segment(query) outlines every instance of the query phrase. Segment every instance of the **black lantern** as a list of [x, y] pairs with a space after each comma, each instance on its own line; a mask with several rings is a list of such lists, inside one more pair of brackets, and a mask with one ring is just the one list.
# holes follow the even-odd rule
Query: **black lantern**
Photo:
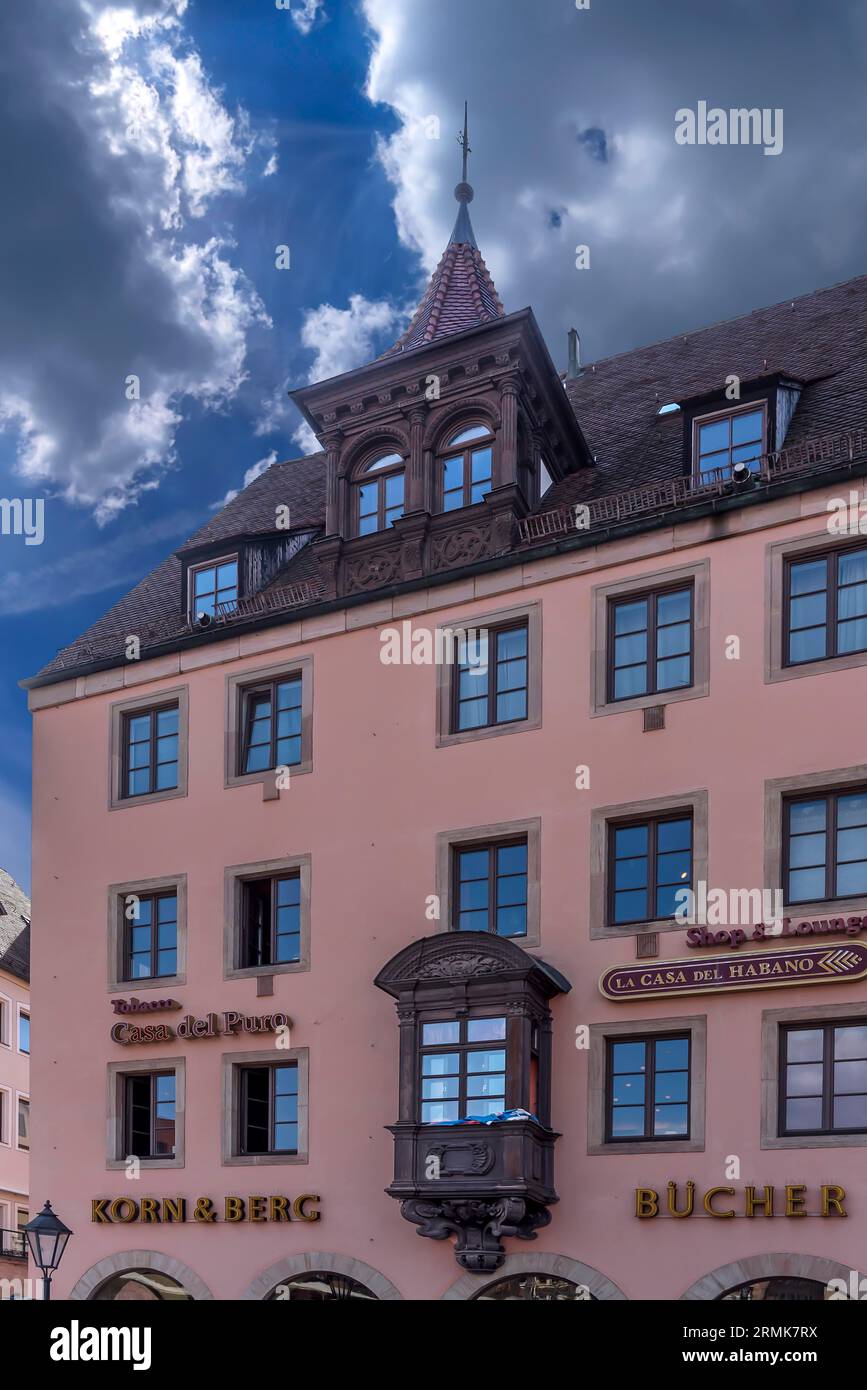
[[39, 1269], [43, 1277], [43, 1299], [50, 1300], [50, 1288], [51, 1276], [58, 1267], [72, 1231], [54, 1214], [50, 1202], [46, 1201], [41, 1212], [24, 1227], [32, 1259]]

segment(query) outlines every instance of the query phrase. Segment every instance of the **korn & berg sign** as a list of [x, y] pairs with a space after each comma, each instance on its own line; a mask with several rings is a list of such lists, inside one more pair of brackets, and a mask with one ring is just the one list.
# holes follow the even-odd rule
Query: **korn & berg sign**
[[321, 1200], [317, 1194], [304, 1193], [293, 1200], [285, 1196], [224, 1196], [221, 1206], [210, 1197], [149, 1197], [134, 1198], [126, 1196], [92, 1199], [92, 1222], [98, 1224], [128, 1224], [133, 1223], [172, 1224], [190, 1221], [204, 1224], [250, 1222], [281, 1222], [293, 1220], [312, 1222], [322, 1219], [318, 1206]]
[[816, 1211], [809, 1210], [806, 1184], [786, 1184], [780, 1197], [773, 1186], [745, 1186], [740, 1198], [734, 1186], [717, 1186], [709, 1188], [697, 1198], [695, 1181], [687, 1181], [684, 1194], [678, 1195], [678, 1183], [669, 1180], [665, 1200], [661, 1204], [659, 1192], [651, 1187], [635, 1188], [635, 1216], [644, 1221], [659, 1216], [681, 1218], [702, 1214], [717, 1219], [732, 1219], [739, 1216], [753, 1218], [758, 1214], [764, 1217], [784, 1216], [790, 1218], [799, 1218], [814, 1215], [847, 1217], [844, 1204], [846, 1191], [841, 1185], [825, 1184], [820, 1186]]
[[852, 942], [799, 949], [780, 949], [773, 951], [722, 955], [700, 960], [684, 959], [667, 960], [649, 967], [645, 964], [610, 968], [601, 975], [598, 988], [606, 998], [618, 1001], [637, 998], [652, 998], [791, 986], [853, 982], [867, 977], [867, 947], [861, 943]]
[[[194, 1039], [249, 1033], [253, 1034], [272, 1033], [291, 1028], [292, 1022], [287, 1014], [279, 1012], [268, 1015], [248, 1016], [236, 1011], [219, 1013], [212, 1012], [199, 1019], [187, 1014], [174, 1026], [166, 1022], [150, 1023], [140, 1025], [127, 1022], [114, 1023], [110, 1031], [111, 1040], [122, 1045], [158, 1043], [169, 1041], [173, 1038]], [[173, 1009], [182, 1007], [173, 1000], [155, 1001], [151, 1008]], [[115, 1012], [147, 1012], [146, 1006], [130, 1009], [121, 1008], [125, 1001], [114, 1001]], [[138, 1005], [140, 1001], [134, 1000], [133, 1004]]]

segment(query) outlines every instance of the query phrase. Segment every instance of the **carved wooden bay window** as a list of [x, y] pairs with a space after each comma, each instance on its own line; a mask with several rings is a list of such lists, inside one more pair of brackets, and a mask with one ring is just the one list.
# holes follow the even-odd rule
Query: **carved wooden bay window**
[[553, 1151], [558, 1134], [551, 1128], [551, 1016], [548, 1000], [572, 987], [562, 975], [509, 940], [479, 931], [439, 935], [414, 942], [395, 956], [376, 977], [376, 985], [395, 998], [400, 1026], [399, 1119], [389, 1128], [395, 1139], [395, 1175], [388, 1194], [400, 1200], [402, 1216], [418, 1226], [419, 1234], [440, 1240], [456, 1235], [455, 1258], [465, 1269], [486, 1272], [498, 1268], [505, 1258], [502, 1238], [534, 1239], [536, 1229], [550, 1222], [549, 1206], [558, 1200], [553, 1181]]

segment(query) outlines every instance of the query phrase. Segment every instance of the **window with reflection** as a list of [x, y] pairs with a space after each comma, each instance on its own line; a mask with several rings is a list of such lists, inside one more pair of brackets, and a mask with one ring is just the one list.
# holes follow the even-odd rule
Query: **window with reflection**
[[784, 800], [784, 897], [787, 904], [826, 901], [867, 895], [867, 787]]
[[179, 707], [176, 702], [169, 705], [124, 715], [122, 725], [122, 794], [125, 799], [178, 787], [179, 735]]
[[528, 626], [525, 621], [510, 626], [483, 630], [473, 637], [460, 636], [456, 639], [451, 732], [455, 733], [525, 720], [528, 713]]
[[608, 663], [608, 699], [614, 701], [690, 687], [693, 682], [694, 620], [693, 586], [649, 592], [609, 602]]
[[853, 1134], [867, 1132], [867, 1024], [836, 1022], [814, 1026], [786, 1025], [781, 1026], [780, 1067], [780, 1136], [819, 1134]]
[[177, 933], [178, 909], [177, 892], [143, 895], [133, 895], [120, 904], [125, 924], [124, 979], [129, 982], [175, 975], [177, 971]]
[[174, 1071], [149, 1073], [132, 1073], [124, 1077], [124, 1154], [149, 1159], [172, 1158], [175, 1154], [176, 1112], [176, 1076]]
[[712, 482], [726, 477], [734, 464], [745, 463], [753, 473], [760, 470], [762, 456], [765, 451], [766, 422], [766, 406], [762, 403], [741, 409], [698, 418], [694, 423], [694, 470], [700, 482]]
[[472, 1297], [472, 1301], [595, 1301], [586, 1286], [556, 1276], [534, 1273], [505, 1278], [488, 1285]]
[[442, 449], [441, 476], [442, 510], [446, 512], [473, 505], [482, 501], [493, 485], [493, 434], [487, 425], [476, 424], [463, 428], [448, 439]]
[[787, 1276], [779, 1276], [754, 1280], [735, 1287], [718, 1296], [717, 1301], [822, 1301], [839, 1296], [828, 1283], [801, 1277]]
[[243, 688], [241, 702], [241, 738], [238, 774], [242, 775], [302, 763], [302, 675], [298, 673], [259, 685]]
[[245, 1155], [263, 1155], [294, 1154], [298, 1152], [298, 1068], [295, 1062], [239, 1067], [240, 1093], [240, 1154]]
[[519, 937], [527, 934], [528, 870], [528, 845], [526, 837], [514, 841], [462, 846], [453, 851], [455, 919], [451, 929], [462, 931], [483, 931], [506, 937]]
[[198, 566], [190, 571], [190, 617], [193, 622], [201, 616], [224, 616], [236, 609], [238, 597], [238, 557], [231, 557], [213, 564]]
[[327, 1271], [317, 1270], [298, 1275], [281, 1283], [268, 1296], [268, 1301], [377, 1301], [376, 1296], [363, 1284], [349, 1276]]
[[686, 1034], [628, 1039], [609, 1039], [607, 1046], [607, 1073], [606, 1142], [658, 1140], [690, 1138], [690, 1036]]
[[828, 551], [801, 559], [788, 559], [785, 568], [785, 665], [797, 665], [867, 651], [867, 546]]
[[181, 1283], [165, 1273], [151, 1269], [129, 1269], [112, 1276], [91, 1295], [91, 1301], [192, 1301], [192, 1295], [188, 1293]]
[[240, 968], [248, 968], [299, 961], [301, 956], [301, 881], [300, 872], [285, 875], [248, 880], [242, 883], [242, 927]]
[[421, 1031], [421, 1124], [437, 1124], [502, 1114], [506, 1107], [506, 1018], [464, 1018], [422, 1023]]
[[362, 536], [385, 530], [404, 514], [404, 460], [400, 454], [390, 453], [377, 458], [365, 465], [354, 488], [355, 535]]
[[609, 825], [609, 925], [616, 926], [674, 917], [679, 901], [676, 895], [680, 890], [693, 888], [693, 815], [681, 813]]

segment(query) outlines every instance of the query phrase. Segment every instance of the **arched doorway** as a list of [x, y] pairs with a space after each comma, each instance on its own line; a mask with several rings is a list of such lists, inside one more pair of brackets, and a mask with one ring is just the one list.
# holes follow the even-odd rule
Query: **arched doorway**
[[305, 1254], [287, 1257], [270, 1266], [252, 1281], [241, 1297], [246, 1300], [273, 1301], [393, 1301], [402, 1299], [400, 1292], [382, 1273], [359, 1260], [332, 1252], [312, 1252]]
[[610, 1301], [627, 1299], [621, 1289], [597, 1269], [566, 1256], [554, 1254], [534, 1253], [508, 1255], [495, 1275], [467, 1273], [450, 1286], [441, 1297], [445, 1300], [482, 1301]]
[[587, 1285], [581, 1284], [556, 1276], [537, 1273], [528, 1273], [504, 1278], [489, 1284], [472, 1296], [472, 1301], [595, 1301]]
[[812, 1279], [795, 1277], [775, 1276], [768, 1278], [752, 1280], [737, 1286], [717, 1296], [717, 1301], [825, 1301], [829, 1296], [828, 1285]]
[[162, 1272], [144, 1269], [131, 1269], [114, 1275], [97, 1288], [90, 1296], [90, 1301], [193, 1301], [192, 1296], [179, 1281]]
[[267, 1296], [267, 1301], [351, 1301], [376, 1300], [376, 1295], [365, 1285], [347, 1275], [329, 1271], [316, 1270], [297, 1275], [290, 1279], [282, 1282]]
[[92, 1301], [138, 1300], [145, 1301], [172, 1301], [213, 1300], [213, 1293], [195, 1271], [173, 1257], [149, 1250], [133, 1250], [118, 1253], [103, 1259], [86, 1271], [72, 1288], [68, 1296], [71, 1300]]
[[[746, 1257], [705, 1274], [688, 1288], [680, 1297], [685, 1301], [821, 1301], [831, 1298], [830, 1281], [839, 1281], [837, 1288], [849, 1288], [853, 1272], [852, 1267], [823, 1257], [784, 1252]], [[862, 1276], [856, 1270], [856, 1283]], [[840, 1300], [840, 1291], [833, 1296]]]

